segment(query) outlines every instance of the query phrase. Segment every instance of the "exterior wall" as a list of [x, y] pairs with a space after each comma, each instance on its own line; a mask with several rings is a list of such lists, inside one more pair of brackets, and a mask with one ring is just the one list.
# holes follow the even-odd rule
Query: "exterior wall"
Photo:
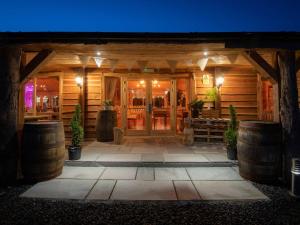
[[[221, 71], [224, 76], [224, 83], [221, 89], [221, 117], [225, 118], [229, 118], [229, 112], [228, 108], [231, 104], [236, 107], [237, 111], [237, 116], [239, 120], [258, 119], [257, 94], [257, 75], [254, 70], [250, 69], [225, 69]], [[210, 85], [203, 85], [202, 80], [202, 73], [197, 71], [195, 78], [195, 91], [198, 98], [203, 99], [208, 89], [212, 87], [214, 78], [213, 77], [213, 73], [211, 73], [211, 80]]]
[[[85, 106], [82, 106], [82, 110], [85, 110], [85, 118], [84, 125], [85, 135], [85, 139], [95, 138], [95, 132], [96, 118], [97, 112], [100, 108], [102, 92], [101, 85], [102, 80], [101, 77], [101, 73], [87, 73], [84, 83], [87, 86], [83, 87], [83, 91], [84, 89]], [[80, 99], [80, 89], [75, 82], [75, 78], [76, 74], [73, 72], [65, 72], [63, 76], [62, 101], [62, 113], [61, 117], [64, 124], [65, 134], [67, 139], [71, 137], [70, 128], [70, 120], [75, 109], [75, 105], [79, 103]]]

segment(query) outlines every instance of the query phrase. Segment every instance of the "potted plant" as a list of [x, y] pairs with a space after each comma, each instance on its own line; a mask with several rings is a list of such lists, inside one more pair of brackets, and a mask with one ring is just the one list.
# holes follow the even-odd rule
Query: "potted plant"
[[199, 117], [199, 113], [200, 113], [203, 107], [204, 102], [202, 100], [198, 100], [197, 98], [193, 100], [190, 104], [191, 110], [191, 114], [193, 118], [197, 118]]
[[227, 155], [228, 159], [233, 160], [237, 160], [237, 126], [236, 109], [231, 104], [229, 107], [230, 116], [230, 120], [228, 128], [225, 132], [225, 139], [227, 151]]
[[210, 89], [206, 92], [206, 95], [204, 99], [205, 100], [205, 104], [207, 107], [209, 109], [213, 107], [214, 107], [216, 100], [217, 102], [218, 95], [216, 87], [214, 87]]
[[72, 144], [68, 147], [69, 159], [70, 160], [76, 160], [80, 159], [81, 155], [81, 148], [80, 144], [83, 138], [83, 129], [81, 125], [81, 109], [80, 104], [77, 104], [75, 107], [75, 111], [72, 117], [71, 122], [71, 128], [72, 140]]
[[103, 102], [103, 109], [106, 110], [113, 110], [113, 101], [109, 99], [104, 101]]

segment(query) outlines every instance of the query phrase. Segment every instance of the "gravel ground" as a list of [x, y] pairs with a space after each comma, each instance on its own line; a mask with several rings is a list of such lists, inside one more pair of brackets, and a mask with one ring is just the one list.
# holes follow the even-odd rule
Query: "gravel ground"
[[16, 187], [10, 187], [6, 189], [0, 189], [0, 225], [27, 224], [25, 225], [44, 224], [61, 224], [65, 225], [70, 224], [86, 224], [90, 225], [95, 224], [119, 224], [117, 225], [128, 224], [132, 225], [136, 224], [151, 225], [161, 224], [165, 225], [172, 224], [194, 224], [221, 225], [232, 224], [241, 225], [245, 224], [264, 225], [268, 224], [277, 225], [292, 225], [300, 224], [300, 201], [290, 198], [287, 192], [284, 188], [278, 187], [254, 184], [269, 197], [271, 201], [193, 201], [138, 201], [133, 202], [123, 201], [95, 201], [55, 200], [18, 198], [19, 194], [23, 192], [31, 186], [27, 185], [20, 185]]

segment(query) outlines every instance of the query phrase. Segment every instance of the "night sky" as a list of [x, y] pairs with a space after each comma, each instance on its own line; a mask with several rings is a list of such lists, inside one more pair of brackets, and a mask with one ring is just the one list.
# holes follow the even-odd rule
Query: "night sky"
[[300, 31], [300, 0], [199, 0], [131, 0], [126, 1], [116, 0], [108, 0], [104, 1], [100, 0], [41, 0], [37, 1], [23, 0], [0, 0], [0, 31], [86, 31], [117, 32], [196, 32], [225, 31], [229, 32], [234, 31]]

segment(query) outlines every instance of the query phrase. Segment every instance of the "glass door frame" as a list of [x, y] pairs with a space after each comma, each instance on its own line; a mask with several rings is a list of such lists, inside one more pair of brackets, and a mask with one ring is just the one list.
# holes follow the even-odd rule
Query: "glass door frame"
[[[133, 77], [123, 77], [121, 80], [122, 85], [121, 89], [122, 91], [121, 95], [122, 97], [121, 101], [122, 107], [122, 126], [125, 131], [125, 135], [135, 136], [134, 135], [144, 136], [151, 135], [155, 136], [160, 135], [175, 135], [176, 133], [176, 78], [167, 77], [161, 78], [163, 77], [147, 76], [149, 77], [143, 76]], [[153, 130], [152, 127], [152, 81], [154, 78], [159, 81], [170, 81], [170, 121], [170, 130]], [[128, 107], [128, 81], [135, 81], [138, 80], [144, 80], [146, 85], [146, 93], [145, 100], [146, 110], [145, 115], [146, 123], [145, 130], [132, 130], [128, 129], [127, 115]]]

